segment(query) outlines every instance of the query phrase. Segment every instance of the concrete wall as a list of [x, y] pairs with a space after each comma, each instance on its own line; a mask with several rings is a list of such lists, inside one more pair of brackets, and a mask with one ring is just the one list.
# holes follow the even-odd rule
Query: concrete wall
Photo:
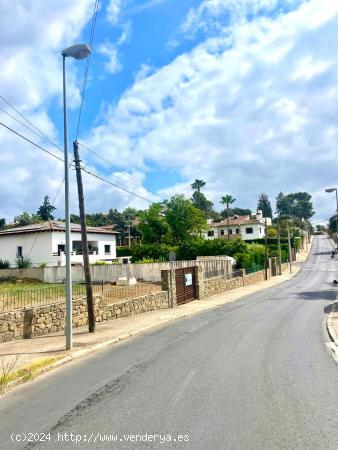
[[[120, 277], [134, 277], [137, 279], [152, 282], [161, 282], [161, 271], [173, 268], [178, 268], [196, 266], [201, 266], [206, 271], [224, 271], [224, 273], [231, 273], [232, 269], [231, 261], [214, 259], [203, 261], [183, 261], [158, 263], [144, 264], [109, 264], [105, 265], [91, 266], [92, 280], [95, 281], [114, 282]], [[47, 267], [42, 269], [38, 268], [34, 269], [23, 269], [19, 271], [19, 269], [0, 270], [0, 278], [10, 276], [14, 276], [18, 278], [30, 278], [37, 279], [49, 283], [64, 283], [66, 276], [65, 267]], [[72, 276], [73, 282], [84, 282], [84, 271], [82, 266], [76, 266], [72, 268]]]
[[[6, 342], [20, 339], [37, 337], [63, 331], [64, 330], [66, 309], [65, 302], [61, 302], [53, 304], [21, 310], [0, 313], [0, 342]], [[95, 304], [96, 322], [115, 319], [158, 309], [165, 309], [169, 307], [169, 301], [168, 292], [163, 291], [144, 295], [137, 298], [120, 301], [111, 304], [107, 304], [102, 296], [95, 297]], [[81, 327], [87, 325], [88, 321], [86, 299], [73, 300], [73, 324], [74, 328]]]

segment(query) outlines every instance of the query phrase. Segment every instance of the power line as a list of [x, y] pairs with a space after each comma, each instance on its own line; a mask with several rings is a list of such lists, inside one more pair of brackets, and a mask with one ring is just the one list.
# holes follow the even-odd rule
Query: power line
[[15, 134], [28, 142], [41, 150], [46, 153], [64, 163], [64, 159], [47, 150], [29, 139], [13, 129], [7, 125], [1, 122], [0, 121], [0, 125], [4, 127]]
[[[81, 101], [77, 126], [76, 133], [76, 141], [78, 137], [82, 113], [85, 93], [87, 83], [89, 67], [90, 63], [91, 57], [92, 52], [91, 52], [87, 58], [83, 83], [81, 95]], [[99, 0], [95, 0], [94, 10], [90, 34], [89, 45], [89, 46], [92, 51], [93, 46], [92, 47], [95, 30], [97, 14], [99, 4]]]
[[[44, 133], [32, 122], [23, 114], [9, 102], [6, 98], [1, 95], [0, 94], [0, 98], [9, 106], [22, 118], [32, 127], [37, 131], [34, 131], [26, 125], [24, 125], [25, 127], [29, 129], [36, 134], [37, 134], [43, 139], [47, 141], [61, 152], [63, 153], [63, 149], [62, 149], [56, 144]], [[24, 124], [17, 119], [12, 116], [7, 112], [2, 109], [2, 111], [9, 115], [15, 120], [23, 125]]]
[[83, 167], [80, 168], [86, 173], [104, 182], [113, 186], [126, 192], [139, 198], [148, 202], [153, 203], [153, 200], [151, 200], [138, 194], [136, 194], [130, 191], [129, 190], [117, 185], [110, 181], [94, 173]]
[[[0, 94], [0, 98], [1, 98], [18, 114], [31, 125], [31, 127], [19, 120], [14, 116], [7, 111], [0, 107], [0, 110], [7, 115], [30, 131], [36, 135], [44, 140], [49, 142], [58, 150], [63, 153], [63, 150], [59, 147], [46, 135], [28, 119], [19, 111], [7, 100], [2, 96]], [[83, 144], [79, 143], [85, 149], [93, 154], [98, 158], [102, 160], [108, 164], [112, 164], [108, 160], [98, 154]], [[17, 134], [24, 139], [28, 140], [30, 143], [37, 146], [38, 145], [34, 143], [27, 138], [21, 135], [17, 132], [5, 124], [1, 123], [5, 127]], [[132, 183], [136, 186], [143, 186], [142, 181], [136, 177], [133, 176], [124, 171], [121, 173], [123, 173], [130, 177], [130, 178], [134, 178], [140, 182], [138, 183]], [[129, 181], [124, 178], [120, 177], [114, 173], [113, 175], [114, 177], [119, 179], [123, 181]], [[70, 156], [70, 167], [72, 164], [73, 159]], [[47, 151], [41, 147], [38, 147], [45, 151]]]
[[[153, 203], [153, 201], [147, 198], [128, 190], [128, 189], [122, 187], [90, 171], [84, 167], [81, 167], [82, 170], [91, 176], [92, 176], [116, 188], [124, 191], [130, 194], [143, 200], [145, 200], [151, 203]], [[23, 139], [41, 150], [51, 156], [64, 163], [64, 160], [53, 153], [49, 151], [32, 141], [16, 131], [10, 127], [1, 122], [0, 121], [0, 125], [4, 127], [15, 134]]]
[[[77, 143], [89, 152], [96, 156], [99, 160], [100, 159], [107, 164], [111, 165], [113, 163], [88, 147], [82, 143], [79, 142]], [[145, 184], [141, 179], [132, 175], [125, 171], [121, 171], [121, 172], [131, 178], [136, 180], [138, 186], [143, 186], [143, 184]], [[120, 178], [126, 181], [126, 180], [120, 177], [116, 175], [112, 175], [118, 178]], [[154, 188], [148, 184], [149, 187], [152, 187], [153, 190]]]

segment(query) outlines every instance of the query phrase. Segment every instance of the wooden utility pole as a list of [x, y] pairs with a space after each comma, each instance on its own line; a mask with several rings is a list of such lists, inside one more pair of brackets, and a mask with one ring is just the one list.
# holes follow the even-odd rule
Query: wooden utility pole
[[130, 250], [131, 246], [131, 219], [129, 216], [129, 228], [128, 233], [129, 231], [128, 238], [128, 246]]
[[282, 260], [281, 249], [280, 232], [280, 227], [279, 218], [278, 221], [278, 259], [279, 271], [279, 275], [283, 274], [282, 273]]
[[289, 263], [290, 275], [292, 272], [292, 259], [291, 248], [290, 231], [289, 226], [289, 222], [287, 222], [287, 226], [288, 240], [288, 247], [289, 259]]
[[77, 140], [73, 141], [74, 157], [76, 173], [78, 191], [79, 205], [81, 228], [81, 232], [82, 248], [84, 268], [86, 287], [87, 300], [88, 318], [88, 322], [89, 332], [91, 333], [95, 332], [95, 318], [94, 303], [92, 285], [89, 258], [88, 243], [87, 236], [86, 219], [84, 201], [84, 197], [80, 161], [78, 145]]

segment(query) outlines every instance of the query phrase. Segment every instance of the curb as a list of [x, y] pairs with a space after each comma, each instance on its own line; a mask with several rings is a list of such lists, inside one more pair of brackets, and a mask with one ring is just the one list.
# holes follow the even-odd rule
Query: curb
[[[157, 322], [147, 326], [125, 334], [93, 345], [87, 348], [73, 351], [73, 353], [66, 355], [60, 359], [42, 368], [38, 371], [36, 373], [33, 380], [28, 380], [18, 379], [9, 384], [0, 395], [0, 398], [18, 386], [34, 380], [41, 375], [62, 366], [71, 361], [101, 350], [103, 350], [125, 340], [141, 335], [148, 331], [158, 328], [161, 328], [169, 325], [177, 321], [203, 312], [208, 311], [222, 307], [225, 303], [211, 306], [207, 308], [203, 308], [196, 311], [188, 312], [179, 316]], [[256, 292], [259, 292], [274, 286], [285, 283], [289, 281], [296, 276], [297, 276], [301, 269], [298, 265], [299, 269], [288, 275], [288, 278], [279, 282], [272, 286], [264, 286]], [[230, 300], [230, 302], [234, 301], [252, 294], [250, 293], [241, 296], [235, 299]], [[312, 245], [312, 241], [306, 258], [308, 258]], [[336, 337], [337, 341], [336, 345], [338, 346], [338, 338]], [[334, 333], [332, 326], [331, 327]]]

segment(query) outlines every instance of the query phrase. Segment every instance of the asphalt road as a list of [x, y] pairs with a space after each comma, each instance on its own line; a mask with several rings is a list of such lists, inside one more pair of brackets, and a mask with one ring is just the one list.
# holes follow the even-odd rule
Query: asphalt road
[[[216, 449], [338, 449], [338, 367], [326, 345], [329, 340], [324, 325], [330, 305], [337, 295], [332, 283], [337, 263], [330, 259], [331, 244], [325, 236], [315, 237], [311, 255], [299, 274], [291, 281], [185, 320], [181, 320], [170, 326], [65, 366], [14, 391], [0, 400], [0, 448], [16, 448], [24, 445], [11, 442], [10, 435], [24, 433], [51, 433], [51, 440], [37, 444], [36, 448], [124, 448], [128, 449], [149, 448]], [[107, 436], [117, 442], [102, 442]], [[82, 442], [69, 442], [77, 436]], [[156, 441], [152, 442], [140, 442], [141, 438]]]

